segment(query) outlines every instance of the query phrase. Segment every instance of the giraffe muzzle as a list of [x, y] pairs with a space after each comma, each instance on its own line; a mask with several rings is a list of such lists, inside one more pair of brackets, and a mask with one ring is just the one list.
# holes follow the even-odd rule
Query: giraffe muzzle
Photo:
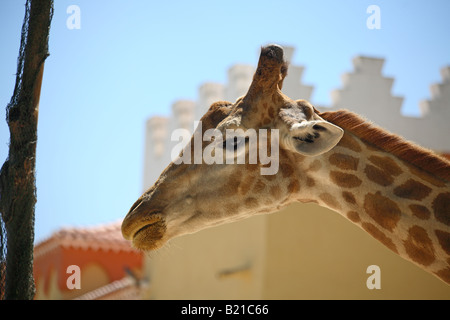
[[148, 210], [146, 201], [140, 198], [131, 208], [122, 223], [121, 230], [124, 238], [132, 241], [132, 244], [135, 248], [143, 250], [153, 250], [161, 246], [166, 241], [163, 241], [163, 237], [166, 231], [166, 224], [162, 215], [159, 211], [152, 210]]

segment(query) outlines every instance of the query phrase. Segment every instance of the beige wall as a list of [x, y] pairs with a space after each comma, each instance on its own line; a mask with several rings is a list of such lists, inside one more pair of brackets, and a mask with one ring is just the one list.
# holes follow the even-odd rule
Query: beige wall
[[[450, 299], [450, 287], [439, 279], [393, 253], [361, 229], [337, 213], [314, 204], [296, 204], [278, 213], [267, 216], [267, 259], [265, 269], [267, 270], [263, 297], [267, 299], [408, 299]], [[365, 272], [370, 265], [378, 265], [381, 270], [381, 289], [369, 290], [366, 285], [367, 278], [371, 275]]]
[[263, 297], [264, 272], [266, 219], [261, 216], [222, 226], [207, 229], [194, 234], [181, 237], [172, 240], [164, 247], [148, 255], [145, 262], [145, 273], [149, 280], [149, 289], [143, 298], [152, 299], [241, 299], [251, 298], [258, 299]]
[[[239, 222], [204, 230], [192, 235], [185, 236], [172, 240], [169, 245], [147, 256], [145, 270], [150, 282], [149, 288], [144, 297], [148, 299], [450, 299], [450, 287], [438, 279], [399, 257], [383, 246], [370, 236], [337, 213], [313, 204], [295, 204], [277, 213], [252, 218]], [[381, 268], [381, 289], [368, 290], [365, 282], [370, 275], [366, 273], [367, 267], [375, 264]]]

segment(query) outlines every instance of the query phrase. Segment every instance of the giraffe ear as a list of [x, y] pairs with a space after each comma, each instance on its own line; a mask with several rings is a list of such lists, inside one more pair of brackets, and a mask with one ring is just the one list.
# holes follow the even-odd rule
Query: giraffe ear
[[339, 142], [343, 135], [344, 131], [339, 127], [327, 121], [321, 119], [319, 120], [304, 120], [300, 122], [292, 124], [289, 129], [286, 143], [290, 149], [304, 155], [315, 156], [326, 152], [330, 150]]

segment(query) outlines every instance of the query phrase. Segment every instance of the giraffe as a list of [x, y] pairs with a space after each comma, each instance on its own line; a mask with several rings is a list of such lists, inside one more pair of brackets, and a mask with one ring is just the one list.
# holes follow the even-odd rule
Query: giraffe
[[[279, 166], [276, 174], [262, 175], [260, 169], [268, 164], [246, 162], [241, 164], [174, 163], [170, 163], [153, 186], [134, 203], [122, 223], [122, 233], [137, 249], [153, 250], [162, 246], [170, 239], [206, 228], [239, 220], [259, 214], [273, 213], [295, 201], [316, 203], [339, 213], [400, 256], [450, 284], [450, 163], [432, 152], [405, 140], [376, 126], [350, 111], [319, 112], [308, 101], [291, 99], [282, 93], [282, 85], [287, 72], [287, 64], [284, 59], [283, 48], [277, 45], [269, 45], [262, 48], [257, 68], [248, 92], [233, 103], [222, 101], [213, 103], [201, 120], [200, 134], [214, 128], [226, 135], [226, 129], [277, 129]], [[231, 146], [237, 152], [250, 152], [247, 138], [244, 143], [227, 140], [223, 147]], [[194, 155], [194, 135], [180, 155], [190, 150]], [[260, 140], [258, 148], [266, 147], [274, 141], [268, 139], [265, 146]], [[207, 141], [201, 141], [203, 151], [207, 146]]]

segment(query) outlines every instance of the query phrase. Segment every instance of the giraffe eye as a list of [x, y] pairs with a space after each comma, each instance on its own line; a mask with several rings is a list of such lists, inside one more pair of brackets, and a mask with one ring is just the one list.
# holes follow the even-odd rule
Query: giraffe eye
[[239, 145], [239, 141], [238, 137], [233, 137], [235, 138], [225, 140], [223, 143], [223, 148], [231, 150], [232, 149], [237, 150], [237, 149]]
[[236, 150], [245, 144], [246, 144], [249, 142], [249, 138], [247, 135], [245, 138], [241, 137], [234, 137], [230, 139], [226, 139], [223, 143], [222, 147], [224, 148], [222, 149]]

